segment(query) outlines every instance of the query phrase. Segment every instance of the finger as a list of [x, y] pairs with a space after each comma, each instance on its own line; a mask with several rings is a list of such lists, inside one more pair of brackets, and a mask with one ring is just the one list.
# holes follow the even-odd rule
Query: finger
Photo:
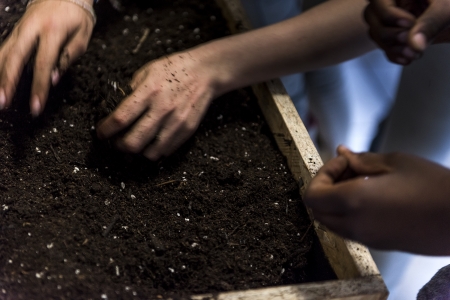
[[59, 56], [60, 46], [63, 42], [63, 38], [55, 34], [48, 35], [40, 39], [36, 57], [32, 87], [30, 107], [32, 115], [35, 117], [41, 113], [45, 105], [47, 98], [50, 85], [52, 71], [55, 66]]
[[108, 116], [104, 119], [100, 121], [99, 125], [97, 127], [97, 136], [101, 139], [106, 139], [110, 138], [127, 128], [133, 123], [138, 120], [140, 116], [147, 112], [150, 108], [147, 102], [149, 96], [151, 99], [151, 95], [146, 95], [142, 92], [141, 88], [139, 88], [133, 92], [133, 93], [120, 103], [118, 107]]
[[406, 10], [398, 7], [396, 1], [392, 0], [377, 0], [375, 1], [370, 1], [370, 3], [365, 10], [364, 15], [366, 18], [366, 14], [372, 14], [377, 17], [384, 26], [400, 27], [405, 28], [410, 28], [413, 26], [415, 19], [414, 15], [413, 15]]
[[52, 70], [52, 84], [55, 85], [57, 84], [61, 76], [63, 76], [72, 63], [83, 54], [86, 52], [89, 41], [89, 35], [87, 36], [83, 33], [77, 32], [67, 43], [63, 50], [62, 50], [58, 60], [57, 67]]
[[427, 9], [423, 13], [418, 19], [414, 27], [411, 29], [409, 37], [409, 43], [412, 48], [417, 51], [422, 52], [426, 49], [427, 45], [430, 44], [433, 39], [450, 24], [450, 12], [445, 1], [433, 1]]
[[338, 184], [335, 184], [336, 180], [341, 176], [348, 166], [348, 162], [346, 158], [342, 156], [337, 157], [332, 159], [324, 165], [310, 183], [306, 191], [304, 200], [305, 204], [314, 210], [330, 213], [343, 212], [344, 210], [340, 204], [342, 200], [339, 191]]
[[351, 227], [346, 224], [348, 224], [346, 215], [340, 214], [335, 214], [323, 213], [315, 212], [313, 211], [314, 218], [329, 229], [335, 233], [340, 235], [343, 237], [347, 238], [351, 238], [353, 235], [351, 231]]
[[[36, 38], [33, 32], [29, 32], [26, 36], [24, 35], [18, 42], [15, 37], [16, 33], [10, 36], [1, 48], [0, 55], [0, 109], [2, 109], [9, 106], [11, 102], [25, 64], [27, 63], [36, 42]], [[10, 46], [12, 42], [15, 45]]]
[[406, 28], [395, 26], [388, 26], [380, 22], [380, 21], [375, 14], [370, 14], [366, 13], [365, 16], [366, 22], [370, 25], [369, 32], [370, 36], [376, 43], [382, 47], [399, 44], [404, 44], [407, 40], [408, 32]]
[[137, 153], [141, 153], [147, 145], [151, 143], [155, 138], [157, 132], [159, 131], [161, 124], [164, 124], [168, 116], [160, 114], [157, 112], [149, 110], [139, 118], [139, 119], [127, 133], [121, 138], [116, 141], [116, 146], [121, 150], [125, 152]]
[[150, 145], [143, 152], [144, 156], [153, 161], [157, 160], [163, 156], [167, 156], [171, 154], [183, 144], [194, 133], [198, 126], [198, 123], [190, 124], [186, 122], [175, 119], [175, 116], [171, 116], [167, 121], [166, 124], [170, 124], [170, 126], [164, 127], [161, 130], [158, 135], [158, 138]]
[[344, 146], [338, 146], [338, 154], [346, 158], [351, 169], [359, 175], [373, 175], [387, 173], [391, 171], [391, 169], [386, 163], [384, 155], [366, 152], [362, 153], [355, 153], [350, 150]]
[[137, 71], [133, 74], [133, 77], [130, 83], [131, 88], [133, 89], [138, 86], [140, 86], [145, 79], [146, 78], [147, 78], [149, 72], [147, 67], [145, 65], [144, 67]]
[[406, 65], [410, 64], [413, 60], [419, 59], [421, 55], [422, 54], [414, 50], [407, 45], [402, 45], [400, 46], [395, 46], [389, 47], [386, 51], [385, 49], [385, 53], [389, 60], [395, 63], [402, 65]]

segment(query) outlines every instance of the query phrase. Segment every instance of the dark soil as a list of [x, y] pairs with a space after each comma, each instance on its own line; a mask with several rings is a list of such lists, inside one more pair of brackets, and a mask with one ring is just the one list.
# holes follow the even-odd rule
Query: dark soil
[[[27, 66], [12, 108], [0, 114], [0, 299], [140, 299], [179, 298], [187, 295], [334, 279], [334, 275], [325, 259], [299, 195], [297, 182], [293, 179], [265, 124], [253, 95], [247, 90], [232, 92], [214, 101], [206, 117], [194, 137], [172, 156], [154, 164], [141, 157], [119, 153], [106, 142], [97, 141], [94, 128], [102, 113], [102, 102], [118, 94], [118, 87], [125, 87], [135, 70], [154, 58], [228, 34], [220, 12], [212, 1], [188, 0], [169, 1], [142, 1], [153, 8], [138, 3], [131, 5], [122, 12], [115, 12], [104, 0], [99, 9], [99, 21], [88, 51], [71, 69], [58, 87], [52, 90], [49, 102], [42, 117], [33, 120], [29, 114], [28, 103], [31, 68]], [[23, 5], [15, 0], [1, 0], [0, 5], [0, 35], [3, 40], [23, 11]], [[137, 55], [132, 53], [145, 27], [152, 30]]]

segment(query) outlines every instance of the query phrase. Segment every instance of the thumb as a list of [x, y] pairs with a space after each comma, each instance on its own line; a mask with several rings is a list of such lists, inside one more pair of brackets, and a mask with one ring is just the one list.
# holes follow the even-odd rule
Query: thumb
[[366, 175], [372, 175], [386, 173], [392, 169], [386, 164], [385, 160], [384, 155], [367, 152], [361, 153], [355, 153], [343, 146], [339, 146], [337, 150], [338, 154], [346, 158], [348, 162], [350, 168], [357, 176]]
[[450, 7], [444, 2], [446, 1], [438, 0], [436, 1], [432, 1], [428, 8], [420, 15], [416, 22], [416, 23], [410, 31], [409, 38], [409, 43], [412, 48], [417, 51], [423, 52], [426, 48], [438, 34], [444, 30], [450, 23]]

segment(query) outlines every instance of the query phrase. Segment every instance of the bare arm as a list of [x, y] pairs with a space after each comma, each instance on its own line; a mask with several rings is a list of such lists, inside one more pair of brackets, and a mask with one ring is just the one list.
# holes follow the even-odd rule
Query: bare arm
[[367, 26], [363, 19], [363, 11], [367, 3], [363, 0], [330, 0], [296, 17], [264, 28], [214, 41], [192, 50], [192, 56], [204, 57], [205, 62], [213, 65], [219, 70], [223, 70], [220, 79], [221, 87], [226, 91], [296, 72], [304, 72], [336, 64], [360, 55], [376, 48], [376, 46], [367, 35]]

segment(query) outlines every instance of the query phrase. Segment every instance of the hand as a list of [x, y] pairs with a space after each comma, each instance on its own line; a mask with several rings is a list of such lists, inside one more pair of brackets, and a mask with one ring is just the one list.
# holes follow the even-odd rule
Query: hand
[[42, 111], [46, 102], [51, 81], [55, 86], [61, 76], [75, 59], [85, 52], [94, 26], [93, 19], [84, 9], [73, 3], [62, 1], [53, 0], [35, 3], [29, 6], [22, 18], [16, 25], [8, 38], [0, 48], [0, 109], [4, 109], [10, 105], [23, 69], [35, 50], [36, 56], [34, 67], [34, 74], [31, 92], [30, 108], [33, 116], [38, 116]]
[[203, 60], [192, 51], [177, 53], [149, 63], [136, 72], [131, 82], [132, 94], [122, 101], [112, 114], [100, 121], [97, 127], [98, 137], [102, 139], [114, 138], [116, 146], [123, 151], [133, 153], [141, 153], [150, 160], [156, 160], [173, 152], [195, 132], [213, 97], [217, 96], [208, 67], [204, 68]]
[[338, 147], [339, 156], [331, 160], [323, 166], [306, 191], [305, 202], [312, 210], [317, 219], [332, 230], [343, 236], [363, 243], [374, 248], [398, 250], [431, 255], [450, 255], [450, 239], [448, 232], [450, 221], [450, 170], [420, 158], [405, 154], [378, 154], [368, 153], [356, 154], [343, 147]]
[[447, 28], [450, 24], [450, 9], [446, 0], [434, 0], [429, 2], [425, 0], [398, 0], [396, 4], [394, 0], [371, 0], [365, 11], [364, 16], [366, 21], [369, 25], [369, 33], [371, 37], [385, 52], [388, 58], [393, 62], [405, 65], [420, 57], [423, 52], [429, 44], [434, 43], [450, 42], [450, 32]]
[[407, 65], [420, 54], [408, 46], [408, 34], [416, 21], [416, 17], [408, 11], [397, 6], [394, 0], [371, 0], [366, 8], [364, 12], [364, 17], [369, 26], [369, 36], [377, 43], [380, 48], [384, 50], [386, 55], [390, 61], [403, 65]]

